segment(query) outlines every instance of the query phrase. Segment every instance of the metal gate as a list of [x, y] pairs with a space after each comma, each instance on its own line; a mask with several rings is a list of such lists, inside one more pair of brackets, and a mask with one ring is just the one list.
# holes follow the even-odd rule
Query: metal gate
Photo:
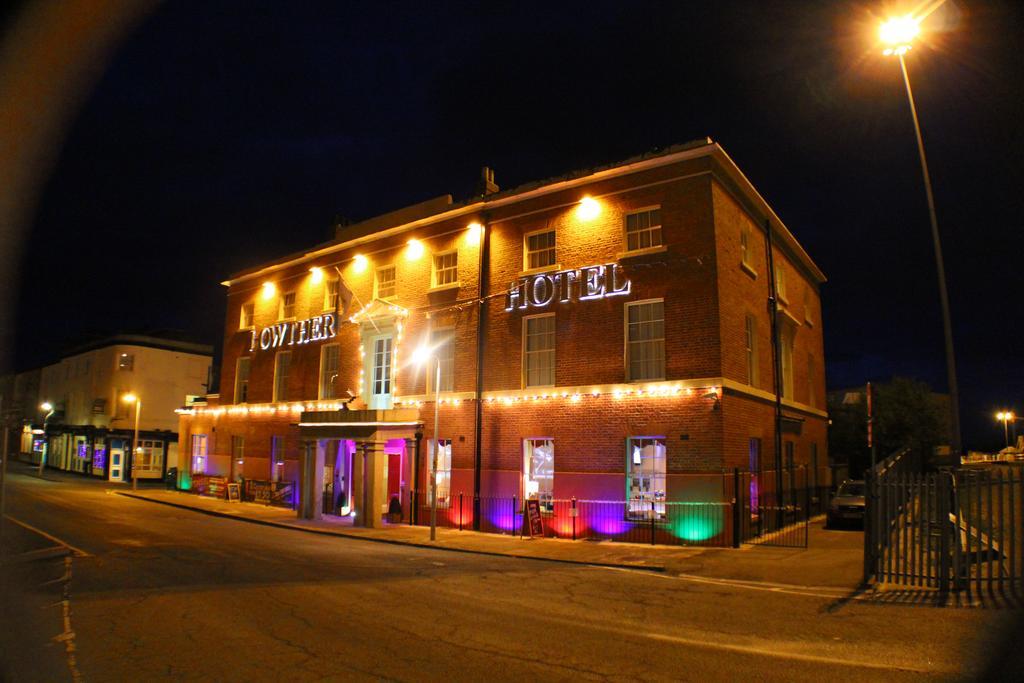
[[819, 492], [809, 486], [807, 469], [801, 466], [778, 471], [736, 472], [736, 498], [739, 503], [738, 507], [739, 535], [745, 543], [757, 545], [806, 548], [808, 544], [808, 526], [812, 508], [817, 506]]
[[864, 582], [936, 589], [943, 592], [951, 590], [1019, 590], [1024, 573], [1024, 530], [1024, 477], [1019, 465], [991, 464], [930, 473], [918, 473], [916, 459], [905, 449], [882, 462], [866, 474], [867, 504], [865, 525]]

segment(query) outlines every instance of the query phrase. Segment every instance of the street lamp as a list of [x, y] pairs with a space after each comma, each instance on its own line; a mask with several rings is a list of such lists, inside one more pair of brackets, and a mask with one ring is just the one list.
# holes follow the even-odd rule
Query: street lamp
[[419, 367], [426, 367], [431, 359], [436, 360], [435, 389], [435, 415], [433, 436], [434, 446], [431, 461], [431, 474], [430, 527], [430, 541], [436, 540], [437, 485], [437, 463], [440, 446], [439, 431], [439, 402], [441, 371], [440, 358], [428, 345], [421, 345], [412, 353], [412, 361]]
[[1016, 415], [1011, 411], [1001, 411], [996, 414], [997, 421], [1001, 421], [1004, 426], [1004, 438], [1006, 447], [1010, 446], [1008, 423], [1013, 422], [1015, 427], [1014, 431], [1016, 436]]
[[929, 212], [934, 248], [943, 321], [947, 375], [950, 395], [951, 445], [952, 455], [959, 455], [961, 450], [961, 439], [957, 380], [950, 311], [943, 258], [931, 183], [920, 127], [904, 55], [911, 49], [914, 40], [920, 33], [921, 18], [909, 14], [890, 19], [880, 26], [879, 37], [886, 46], [884, 55], [898, 57], [913, 121]]
[[40, 461], [38, 469], [38, 475], [42, 477], [49, 448], [49, 441], [47, 432], [47, 425], [48, 421], [55, 411], [54, 405], [51, 402], [47, 401], [40, 404], [40, 409], [47, 412], [43, 420], [43, 428], [45, 439], [45, 447], [40, 457]]
[[132, 466], [131, 470], [132, 484], [133, 491], [137, 491], [137, 463], [140, 450], [138, 446], [139, 421], [142, 401], [134, 392], [123, 395], [122, 400], [127, 403], [135, 403], [135, 415], [134, 432], [132, 446]]

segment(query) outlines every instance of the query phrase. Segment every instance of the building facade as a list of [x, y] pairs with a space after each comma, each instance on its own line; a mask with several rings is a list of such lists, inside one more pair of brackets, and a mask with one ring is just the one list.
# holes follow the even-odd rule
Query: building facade
[[[38, 392], [32, 413], [22, 429], [21, 459], [37, 463], [43, 458], [47, 467], [115, 481], [130, 481], [134, 464], [137, 479], [162, 479], [169, 469], [177, 466], [177, 409], [184, 405], [188, 396], [204, 396], [208, 389], [212, 354], [211, 346], [141, 335], [124, 335], [101, 341], [73, 351], [57, 362], [39, 369]], [[136, 424], [136, 406], [138, 410], [138, 445], [133, 459], [132, 446]], [[137, 398], [132, 404], [125, 400], [125, 396]]]
[[[447, 196], [343, 229], [327, 244], [236, 275], [226, 282], [228, 302], [220, 392], [203, 405], [181, 412], [180, 439], [190, 450], [186, 474], [294, 482], [301, 515], [356, 513], [373, 526], [385, 510], [428, 500], [431, 462], [437, 451], [437, 495], [443, 511], [455, 496], [537, 498], [545, 510], [561, 499], [639, 501], [638, 505], [724, 499], [720, 473], [738, 468], [752, 473], [800, 465], [823, 469], [827, 465], [824, 367], [819, 288], [825, 277], [720, 146], [708, 140], [565, 178], [500, 193], [486, 169], [482, 195], [457, 206]], [[774, 290], [778, 306], [774, 327], [770, 310]], [[774, 246], [769, 260], [767, 226]]]

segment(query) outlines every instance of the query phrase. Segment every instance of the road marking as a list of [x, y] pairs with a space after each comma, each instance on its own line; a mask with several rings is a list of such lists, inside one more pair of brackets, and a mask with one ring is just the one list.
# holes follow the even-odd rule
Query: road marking
[[72, 554], [78, 557], [89, 557], [93, 555], [44, 531], [27, 523], [6, 514], [5, 513], [4, 518], [22, 527], [40, 535], [49, 540], [70, 550]]
[[[871, 601], [870, 596], [852, 594], [846, 589], [832, 589], [825, 587], [802, 586], [798, 585], [713, 578], [687, 574], [650, 573], [646, 575], [668, 579], [716, 585], [723, 585], [767, 592], [833, 599], [842, 598], [852, 600]], [[595, 566], [593, 568], [639, 574], [633, 570], [615, 567]]]

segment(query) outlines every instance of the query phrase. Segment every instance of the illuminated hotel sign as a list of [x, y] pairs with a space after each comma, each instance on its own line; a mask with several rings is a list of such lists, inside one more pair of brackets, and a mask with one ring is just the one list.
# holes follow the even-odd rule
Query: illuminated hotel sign
[[629, 294], [631, 285], [618, 262], [550, 273], [541, 273], [520, 278], [518, 282], [513, 282], [508, 291], [506, 301], [506, 311], [511, 311], [515, 309], [542, 308], [557, 300], [562, 303], [578, 300], [582, 301]]
[[288, 346], [302, 345], [334, 338], [336, 334], [336, 316], [330, 312], [299, 321], [281, 322], [262, 328], [258, 335], [254, 329], [251, 334], [250, 351], [255, 351], [257, 345], [263, 350]]

